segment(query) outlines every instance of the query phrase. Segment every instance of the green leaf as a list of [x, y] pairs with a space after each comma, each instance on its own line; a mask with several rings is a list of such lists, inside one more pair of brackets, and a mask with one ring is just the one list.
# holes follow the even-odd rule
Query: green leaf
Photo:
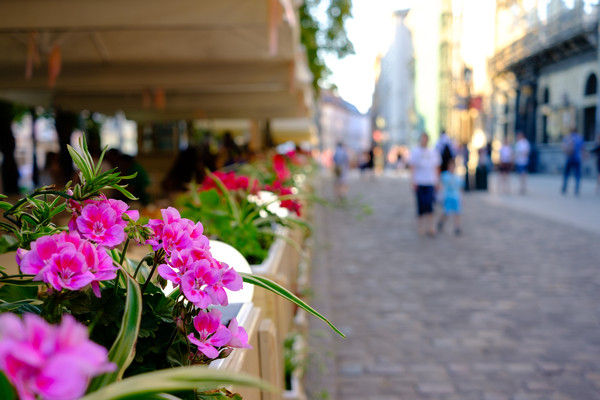
[[269, 384], [252, 376], [238, 372], [210, 369], [204, 366], [190, 366], [173, 368], [137, 375], [109, 385], [87, 395], [79, 400], [108, 400], [153, 398], [148, 395], [175, 391], [196, 389], [209, 390], [222, 386], [231, 385], [254, 387], [266, 390], [275, 390]]
[[125, 308], [119, 332], [115, 341], [109, 352], [109, 361], [114, 362], [117, 366], [116, 371], [96, 377], [91, 383], [87, 392], [93, 392], [114, 382], [121, 378], [127, 368], [131, 363], [135, 356], [135, 348], [140, 329], [142, 310], [142, 297], [140, 288], [136, 281], [126, 273], [122, 274], [127, 278], [127, 296], [125, 302]]
[[212, 208], [217, 208], [220, 202], [220, 198], [219, 194], [216, 189], [212, 189], [200, 192], [200, 198], [203, 207]]
[[[82, 173], [85, 180], [91, 180], [93, 172], [91, 168], [83, 157], [71, 146], [67, 145], [68, 151], [77, 167], [79, 168]], [[87, 149], [87, 145], [83, 148]], [[85, 143], [85, 138], [82, 142]]]
[[25, 280], [15, 279], [10, 279], [0, 278], [0, 284], [5, 285], [23, 286], [22, 287], [28, 286], [30, 287], [43, 285], [46, 284], [42, 281]]
[[219, 177], [212, 173], [208, 170], [206, 170], [207, 176], [211, 178], [215, 184], [223, 194], [226, 200], [230, 210], [233, 217], [236, 221], [240, 221], [241, 215], [241, 211], [238, 205], [227, 188], [223, 183]]
[[342, 337], [346, 336], [326, 318], [287, 289], [267, 278], [252, 274], [240, 272], [244, 282], [266, 289], [290, 301], [314, 316], [326, 322], [330, 327], [333, 330]]
[[13, 302], [6, 302], [0, 299], [0, 312], [14, 311], [21, 309], [26, 308], [30, 309], [31, 307], [26, 306], [38, 306], [43, 304], [42, 300], [30, 299], [25, 299]]
[[4, 201], [0, 201], [0, 209], [9, 210], [11, 209], [13, 205], [10, 203]]
[[125, 189], [125, 187], [120, 185], [114, 184], [115, 185], [110, 185], [110, 187], [118, 191], [131, 200], [138, 200], [138, 198], [136, 197], [131, 193]]
[[0, 398], [3, 400], [11, 400], [16, 399], [16, 394], [12, 386], [9, 382], [5, 375], [0, 370]]
[[[11, 286], [2, 286], [0, 289], [0, 298], [6, 302], [15, 302], [23, 300], [32, 299], [36, 299], [38, 290], [37, 287]], [[0, 279], [0, 283], [4, 283], [1, 281]]]
[[127, 396], [127, 400], [183, 400], [179, 397], [177, 397], [173, 395], [164, 393], [150, 394], [144, 393], [146, 394]]

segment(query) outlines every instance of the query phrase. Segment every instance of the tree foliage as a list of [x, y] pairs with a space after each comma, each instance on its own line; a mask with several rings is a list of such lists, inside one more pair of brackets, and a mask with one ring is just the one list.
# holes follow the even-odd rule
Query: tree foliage
[[335, 54], [339, 59], [354, 53], [354, 48], [346, 33], [345, 26], [346, 19], [352, 16], [352, 0], [328, 0], [324, 15], [321, 14], [324, 7], [320, 0], [305, 0], [300, 8], [301, 40], [306, 49], [309, 67], [313, 75], [313, 86], [317, 94], [324, 80], [331, 72], [324, 61], [325, 54]]

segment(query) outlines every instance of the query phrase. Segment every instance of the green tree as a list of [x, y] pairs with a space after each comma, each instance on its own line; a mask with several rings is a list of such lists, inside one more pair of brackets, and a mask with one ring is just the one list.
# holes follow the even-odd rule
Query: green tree
[[300, 8], [301, 40], [306, 49], [309, 68], [313, 75], [313, 86], [317, 94], [324, 83], [324, 79], [331, 73], [324, 60], [325, 54], [335, 54], [338, 58], [342, 58], [350, 54], [354, 54], [354, 48], [346, 33], [345, 26], [345, 21], [352, 16], [352, 0], [328, 0], [326, 7], [325, 16], [321, 15], [324, 6], [321, 5], [321, 0], [305, 0]]

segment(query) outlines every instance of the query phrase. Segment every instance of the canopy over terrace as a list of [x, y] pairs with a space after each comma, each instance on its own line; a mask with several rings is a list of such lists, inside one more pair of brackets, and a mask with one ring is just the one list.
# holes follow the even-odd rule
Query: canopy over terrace
[[88, 110], [109, 113], [122, 109], [130, 120], [147, 121], [205, 118], [250, 118], [254, 119], [300, 117], [309, 115], [312, 107], [310, 76], [300, 48], [298, 20], [292, 0], [23, 0], [0, 0], [0, 98], [32, 105], [53, 106], [72, 111]]

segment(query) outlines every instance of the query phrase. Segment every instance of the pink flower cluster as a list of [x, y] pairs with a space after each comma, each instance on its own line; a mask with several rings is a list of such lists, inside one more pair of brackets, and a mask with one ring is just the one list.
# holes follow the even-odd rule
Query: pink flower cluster
[[20, 400], [34, 400], [39, 397], [44, 400], [74, 400], [83, 396], [91, 378], [102, 373], [113, 371], [117, 366], [107, 361], [107, 349], [89, 340], [86, 327], [78, 323], [69, 315], [65, 315], [60, 325], [56, 326], [50, 325], [37, 315], [27, 313], [22, 320], [14, 314], [6, 313], [0, 315], [0, 368], [16, 390]]
[[[220, 180], [229, 191], [248, 190], [252, 193], [257, 193], [258, 189], [258, 182], [254, 179], [251, 186], [251, 181], [249, 177], [244, 175], [236, 175], [233, 171], [227, 172], [216, 171], [212, 174]], [[202, 184], [202, 190], [209, 190], [217, 187], [215, 181], [210, 177], [206, 177]]]
[[[275, 180], [272, 185], [267, 185], [266, 190], [273, 192], [280, 196], [286, 196], [293, 195], [292, 188], [284, 186], [280, 180]], [[281, 200], [281, 207], [285, 208], [295, 213], [299, 216], [301, 215], [301, 205], [298, 200], [289, 198]]]
[[58, 291], [64, 289], [79, 290], [90, 284], [96, 296], [100, 298], [99, 282], [114, 279], [118, 268], [114, 265], [113, 261], [104, 248], [96, 246], [89, 241], [82, 238], [77, 232], [70, 233], [63, 232], [54, 235], [41, 237], [31, 244], [31, 250], [18, 249], [17, 254], [17, 263], [23, 273], [35, 275], [34, 280], [42, 280]]
[[189, 341], [198, 347], [198, 351], [202, 353], [207, 357], [213, 359], [218, 357], [221, 349], [226, 348], [252, 348], [248, 343], [248, 336], [243, 327], [238, 326], [237, 320], [234, 317], [227, 328], [221, 322], [222, 313], [219, 310], [213, 309], [209, 311], [201, 311], [193, 320], [193, 324], [198, 334], [198, 338], [194, 333], [188, 335]]
[[284, 155], [279, 154], [275, 154], [272, 159], [274, 171], [276, 176], [276, 179], [280, 181], [285, 181], [291, 178], [291, 173], [287, 165], [286, 159]]
[[166, 254], [165, 263], [158, 266], [158, 272], [163, 278], [172, 282], [175, 287], [180, 285], [182, 291], [186, 298], [200, 308], [206, 308], [212, 304], [228, 305], [225, 288], [234, 291], [242, 289], [242, 279], [233, 268], [214, 259], [210, 251], [208, 238], [203, 235], [203, 228], [201, 223], [194, 224], [191, 220], [181, 217], [179, 213], [175, 208], [162, 209], [163, 220], [149, 220], [149, 226], [155, 231], [155, 238], [147, 242], [153, 245], [154, 250], [164, 249]]
[[[203, 228], [201, 223], [193, 223], [190, 219], [182, 218], [175, 208], [170, 207], [161, 211], [163, 220], [150, 220], [149, 225], [154, 231], [155, 237], [148, 241], [156, 252], [162, 248], [165, 252], [165, 263], [158, 266], [158, 272], [161, 277], [171, 282], [174, 287], [180, 287], [185, 298], [201, 309], [206, 309], [211, 305], [228, 305], [228, 299], [225, 289], [236, 291], [242, 289], [242, 278], [234, 269], [225, 264], [214, 259], [210, 251], [208, 238], [203, 235]], [[191, 340], [207, 357], [214, 358], [218, 357], [218, 352], [212, 351], [207, 346], [220, 347], [225, 346], [234, 347], [246, 347], [247, 337], [242, 328], [237, 328], [237, 322], [227, 328], [220, 324], [220, 313], [216, 310], [211, 311], [201, 311], [194, 321], [194, 325], [200, 334], [200, 339]], [[243, 333], [238, 336], [238, 329]], [[206, 346], [197, 343], [207, 343]], [[233, 344], [229, 344], [231, 339]]]
[[125, 202], [113, 199], [109, 199], [102, 195], [97, 199], [91, 200], [87, 200], [82, 204], [71, 200], [69, 204], [73, 211], [73, 215], [69, 224], [69, 230], [78, 232], [85, 238], [107, 248], [112, 249], [124, 242], [126, 238], [125, 229], [127, 225], [127, 221], [122, 218], [124, 214], [136, 222], [139, 217], [139, 212], [135, 210], [129, 210], [129, 206]]

